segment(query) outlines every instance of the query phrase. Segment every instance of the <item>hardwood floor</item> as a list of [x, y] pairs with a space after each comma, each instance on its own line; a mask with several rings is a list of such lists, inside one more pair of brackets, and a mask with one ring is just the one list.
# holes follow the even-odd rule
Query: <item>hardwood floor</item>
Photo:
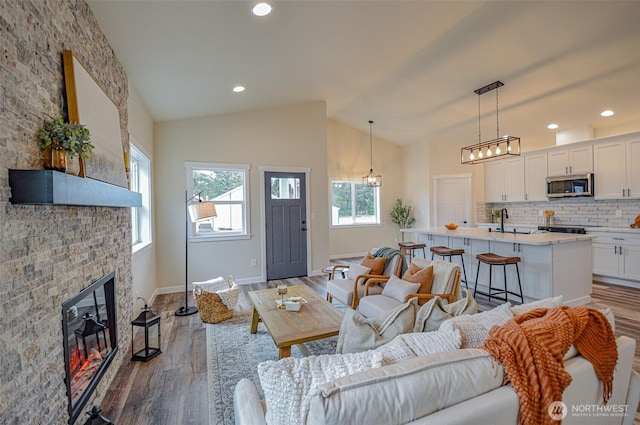
[[[174, 313], [184, 302], [183, 294], [158, 295], [152, 307], [153, 311], [161, 315], [162, 345], [162, 354], [147, 363], [124, 361], [102, 403], [103, 415], [118, 425], [208, 425], [208, 394], [206, 360], [206, 343], [205, 328], [198, 315], [177, 318]], [[594, 282], [592, 300], [598, 307], [610, 307], [616, 315], [616, 335], [626, 335], [640, 341], [640, 290], [636, 289]], [[315, 276], [285, 280], [289, 284], [306, 284], [324, 297], [326, 293], [326, 276]], [[275, 287], [278, 281], [270, 281], [262, 283], [242, 285], [241, 289], [245, 292], [266, 288]], [[634, 369], [640, 373], [640, 346], [635, 349]], [[485, 307], [493, 307], [478, 295], [478, 303]], [[640, 425], [640, 413], [636, 413], [635, 425]]]

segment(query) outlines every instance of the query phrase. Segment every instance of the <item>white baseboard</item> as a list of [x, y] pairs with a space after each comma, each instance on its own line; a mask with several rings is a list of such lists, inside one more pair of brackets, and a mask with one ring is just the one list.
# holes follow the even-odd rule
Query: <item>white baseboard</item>
[[[155, 290], [150, 300], [154, 300], [157, 295], [166, 294], [178, 293], [179, 292], [184, 292], [185, 288], [184, 285], [165, 287], [158, 288]], [[239, 285], [266, 282], [262, 277], [248, 277], [250, 278], [236, 279], [235, 278], [235, 282]], [[187, 288], [189, 292], [193, 290], [193, 287], [190, 283]]]
[[612, 284], [629, 287], [633, 288], [640, 289], [640, 282], [636, 281], [621, 279], [611, 277], [607, 277], [593, 274], [593, 280], [597, 282], [607, 283]]
[[359, 252], [355, 253], [350, 253], [338, 254], [330, 255], [329, 258], [331, 260], [341, 259], [348, 258], [363, 257], [369, 252]]

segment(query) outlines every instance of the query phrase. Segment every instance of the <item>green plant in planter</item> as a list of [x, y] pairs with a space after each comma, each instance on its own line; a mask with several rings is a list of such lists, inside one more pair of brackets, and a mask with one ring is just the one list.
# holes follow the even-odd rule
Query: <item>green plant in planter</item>
[[[393, 223], [399, 225], [400, 229], [406, 229], [410, 228], [414, 224], [416, 220], [412, 212], [412, 207], [408, 205], [403, 205], [402, 199], [397, 199], [395, 204], [390, 213], [390, 218]], [[404, 232], [401, 232], [402, 241], [404, 242]]]
[[62, 149], [71, 157], [78, 157], [84, 159], [89, 158], [94, 148], [90, 140], [90, 132], [85, 125], [65, 122], [61, 116], [44, 120], [42, 128], [38, 131], [37, 136], [42, 150], [48, 149], [55, 145]]
[[64, 122], [63, 117], [59, 116], [54, 118], [45, 119], [42, 127], [37, 133], [37, 138], [43, 151], [43, 164], [45, 169], [54, 170], [65, 172], [67, 169], [67, 157], [71, 158], [78, 157], [80, 170], [78, 175], [84, 177], [84, 159], [89, 158], [94, 147], [90, 140], [90, 131], [83, 125]]

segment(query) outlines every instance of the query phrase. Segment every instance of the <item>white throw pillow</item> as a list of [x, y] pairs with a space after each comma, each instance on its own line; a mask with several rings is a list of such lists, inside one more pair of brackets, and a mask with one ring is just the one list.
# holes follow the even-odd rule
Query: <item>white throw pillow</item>
[[404, 303], [407, 295], [417, 293], [421, 283], [414, 283], [403, 280], [393, 275], [389, 279], [385, 284], [382, 295], [393, 298], [400, 302]]
[[258, 373], [263, 391], [267, 410], [265, 418], [268, 425], [294, 424], [302, 424], [309, 406], [308, 394], [312, 388], [335, 379], [373, 368], [382, 367], [382, 353], [371, 350], [359, 353], [337, 354], [314, 356], [299, 358], [285, 358], [278, 361], [268, 361], [258, 364]]
[[453, 331], [457, 329], [460, 333], [462, 338], [461, 348], [481, 348], [489, 335], [489, 330], [494, 326], [501, 326], [514, 316], [510, 309], [510, 303], [505, 303], [491, 310], [473, 315], [466, 315], [454, 317], [443, 322], [440, 326], [439, 330], [448, 331]]
[[439, 331], [403, 334], [396, 336], [392, 341], [374, 350], [382, 353], [384, 365], [394, 364], [405, 360], [439, 352], [453, 351], [461, 347], [461, 334], [456, 330], [452, 332]]
[[371, 269], [360, 264], [354, 263], [353, 263], [349, 265], [349, 268], [347, 272], [347, 278], [351, 280], [355, 280], [359, 275], [369, 274], [371, 270]]
[[517, 316], [538, 308], [551, 308], [556, 307], [562, 305], [563, 300], [563, 296], [561, 295], [556, 297], [552, 297], [524, 304], [513, 306], [511, 308], [512, 313]]

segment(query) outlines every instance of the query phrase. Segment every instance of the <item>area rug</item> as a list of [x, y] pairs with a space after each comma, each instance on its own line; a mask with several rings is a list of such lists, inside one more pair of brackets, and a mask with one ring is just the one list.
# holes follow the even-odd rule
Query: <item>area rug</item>
[[[234, 314], [231, 319], [217, 324], [206, 324], [208, 381], [210, 425], [234, 425], [233, 394], [236, 383], [243, 378], [247, 378], [254, 382], [261, 397], [263, 396], [257, 372], [257, 365], [265, 360], [278, 360], [278, 350], [263, 324], [259, 323], [257, 334], [250, 334], [249, 329], [251, 316], [250, 311], [245, 310]], [[337, 337], [305, 343], [302, 351], [307, 351], [313, 355], [330, 354], [335, 353]], [[302, 357], [303, 355], [299, 346], [292, 346], [291, 357]]]

